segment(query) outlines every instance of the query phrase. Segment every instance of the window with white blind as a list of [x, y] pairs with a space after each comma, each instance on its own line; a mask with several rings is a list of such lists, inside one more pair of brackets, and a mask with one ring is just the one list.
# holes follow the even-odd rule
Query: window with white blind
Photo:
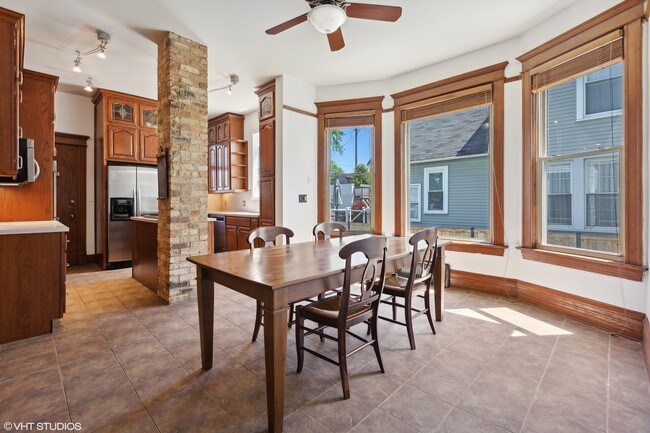
[[572, 226], [572, 211], [571, 162], [548, 162], [546, 166], [547, 188], [547, 221], [549, 226], [557, 225], [568, 226]]
[[622, 74], [623, 64], [620, 62], [613, 65], [588, 74], [576, 80], [576, 118], [579, 120], [586, 120], [609, 116], [622, 115]]
[[593, 158], [585, 159], [585, 179], [586, 195], [585, 226], [592, 228], [600, 227], [605, 228], [617, 228], [619, 220], [619, 161], [617, 156]]
[[421, 222], [421, 184], [410, 184], [410, 222]]

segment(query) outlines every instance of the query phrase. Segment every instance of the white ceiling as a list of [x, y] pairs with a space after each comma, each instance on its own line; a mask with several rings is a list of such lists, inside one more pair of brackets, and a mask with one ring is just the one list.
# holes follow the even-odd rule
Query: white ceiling
[[[350, 19], [342, 27], [347, 47], [336, 53], [330, 52], [326, 38], [305, 22], [277, 36], [265, 35], [264, 30], [308, 11], [308, 5], [302, 0], [0, 0], [0, 6], [26, 14], [25, 67], [61, 77], [59, 90], [80, 93], [87, 75], [91, 75], [96, 86], [152, 98], [157, 98], [156, 42], [164, 31], [172, 31], [207, 45], [209, 50], [209, 89], [228, 84], [228, 74], [238, 74], [241, 80], [231, 96], [222, 91], [209, 93], [210, 116], [228, 111], [244, 113], [254, 110], [257, 99], [252, 90], [277, 76], [286, 75], [319, 86], [385, 79], [514, 37], [567, 7], [576, 0], [363, 0], [368, 3], [402, 6], [403, 16], [395, 23]], [[96, 29], [104, 30], [113, 36], [107, 50], [108, 61], [91, 56], [84, 59], [82, 76], [71, 71], [76, 50], [87, 51], [97, 46]]]

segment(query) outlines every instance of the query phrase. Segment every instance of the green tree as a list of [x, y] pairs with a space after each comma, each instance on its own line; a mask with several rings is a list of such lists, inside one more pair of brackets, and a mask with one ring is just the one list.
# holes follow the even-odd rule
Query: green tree
[[344, 174], [344, 171], [336, 162], [332, 161], [330, 163], [330, 172], [332, 175], [339, 174]]
[[[362, 185], [370, 185], [371, 179], [369, 174], [362, 176], [357, 176], [353, 178], [353, 182], [356, 188]], [[355, 173], [360, 174], [369, 173], [368, 167], [364, 164], [358, 164], [355, 168]]]
[[344, 134], [343, 130], [337, 129], [331, 129], [330, 132], [330, 139], [331, 153], [335, 152], [339, 154], [339, 155], [343, 155], [345, 149], [342, 142]]

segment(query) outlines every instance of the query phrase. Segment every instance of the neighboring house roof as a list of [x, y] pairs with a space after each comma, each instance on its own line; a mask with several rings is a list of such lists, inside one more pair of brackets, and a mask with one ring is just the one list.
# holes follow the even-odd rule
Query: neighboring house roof
[[409, 122], [410, 161], [412, 162], [489, 153], [489, 128], [484, 127], [489, 120], [489, 108], [485, 107], [476, 108]]

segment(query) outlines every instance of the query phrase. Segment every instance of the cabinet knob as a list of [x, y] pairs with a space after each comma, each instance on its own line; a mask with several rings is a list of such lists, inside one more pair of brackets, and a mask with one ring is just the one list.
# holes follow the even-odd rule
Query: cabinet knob
[[75, 204], [75, 200], [73, 199], [71, 199], [70, 202], [70, 204]]
[[74, 219], [75, 217], [74, 213], [73, 215], [72, 213], [70, 216], [70, 219]]

